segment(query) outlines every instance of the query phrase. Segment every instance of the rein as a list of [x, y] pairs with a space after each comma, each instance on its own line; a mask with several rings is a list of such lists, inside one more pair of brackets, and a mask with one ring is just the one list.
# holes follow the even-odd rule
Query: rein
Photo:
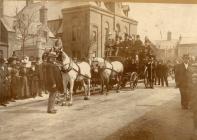
[[107, 69], [113, 71], [117, 73], [120, 73], [118, 72], [112, 68], [113, 69], [109, 68], [104, 68], [102, 69]]
[[[113, 66], [110, 62], [106, 61], [106, 59], [104, 59], [104, 63], [106, 66], [106, 62], [109, 62], [107, 63], [111, 64], [112, 68], [106, 68], [106, 67], [101, 69], [103, 69], [103, 70], [107, 69], [113, 71], [117, 73], [120, 73], [118, 72], [117, 71], [113, 69]], [[95, 62], [99, 62], [97, 61], [92, 61]]]
[[[70, 62], [61, 66], [63, 67], [69, 65], [68, 69], [66, 70], [61, 70], [65, 73], [67, 73], [71, 71], [71, 70], [75, 70], [73, 71], [77, 72], [78, 75], [77, 78], [79, 75], [84, 77], [88, 79], [92, 79], [91, 78], [87, 76], [80, 73], [80, 67], [74, 62], [73, 62], [71, 58], [69, 56]], [[75, 63], [79, 69], [79, 71], [72, 67], [71, 64], [72, 62]]]
[[[117, 71], [113, 69], [113, 65], [111, 63], [107, 61], [110, 65], [111, 64], [112, 68], [104, 68], [102, 69], [107, 69], [113, 71], [117, 73], [120, 73], [118, 72]], [[104, 64], [106, 62], [105, 58], [104, 60]]]

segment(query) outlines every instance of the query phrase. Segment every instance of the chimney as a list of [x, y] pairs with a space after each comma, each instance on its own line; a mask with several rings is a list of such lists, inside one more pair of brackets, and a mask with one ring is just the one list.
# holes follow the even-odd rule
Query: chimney
[[42, 6], [40, 10], [40, 21], [43, 25], [47, 25], [47, 19], [48, 21], [47, 17], [47, 13], [48, 9], [44, 6]]
[[179, 41], [181, 41], [182, 40], [182, 36], [180, 35], [179, 37]]
[[169, 31], [168, 31], [167, 35], [167, 39], [169, 42], [172, 38], [172, 33]]
[[28, 6], [32, 4], [33, 4], [34, 0], [26, 0], [26, 6]]
[[4, 0], [0, 0], [0, 19], [4, 14]]

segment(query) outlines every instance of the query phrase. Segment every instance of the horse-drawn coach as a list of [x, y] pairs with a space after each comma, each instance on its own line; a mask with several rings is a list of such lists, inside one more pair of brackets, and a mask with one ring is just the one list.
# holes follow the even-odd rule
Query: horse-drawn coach
[[106, 56], [106, 60], [107, 60], [110, 62], [116, 61], [120, 61], [123, 64], [124, 68], [122, 75], [121, 82], [121, 87], [125, 87], [128, 83], [130, 87], [132, 89], [136, 88], [138, 83], [140, 82], [142, 83], [143, 82], [146, 88], [150, 87], [153, 88], [153, 83], [155, 74], [154, 69], [154, 64], [153, 60], [155, 59], [155, 54], [154, 56], [153, 50], [150, 45], [144, 44], [146, 45], [140, 44], [142, 45], [136, 45], [135, 42], [132, 46], [132, 43], [122, 43], [124, 44], [123, 46], [117, 45], [120, 48], [117, 48], [110, 51], [116, 51], [116, 53], [105, 53], [108, 54], [117, 54], [114, 56]]
[[[54, 48], [49, 51], [54, 51], [57, 55], [57, 64], [61, 70], [62, 74], [64, 89], [64, 98], [61, 102], [62, 105], [66, 104], [67, 99], [69, 101], [68, 105], [72, 105], [72, 94], [76, 91], [76, 87], [80, 87], [81, 86], [76, 86], [77, 83], [83, 87], [85, 92], [85, 96], [84, 99], [89, 99], [90, 95], [91, 87], [95, 85], [100, 85], [101, 89], [101, 93], [104, 93], [104, 86], [106, 86], [107, 94], [109, 90], [113, 88], [116, 84], [116, 91], [119, 92], [120, 88], [123, 88], [129, 85], [132, 90], [137, 87], [138, 82], [144, 82], [146, 88], [149, 87], [153, 88], [154, 70], [154, 65], [153, 61], [154, 55], [152, 55], [152, 51], [150, 46], [144, 45], [137, 39], [138, 43], [120, 43], [123, 45], [116, 45], [116, 48], [112, 47], [112, 50], [108, 47], [106, 51], [115, 51], [113, 52], [107, 52], [105, 58], [95, 57], [87, 62], [86, 61], [76, 62], [71, 58], [63, 51], [61, 47]], [[48, 54], [47, 53], [43, 54], [44, 55]]]

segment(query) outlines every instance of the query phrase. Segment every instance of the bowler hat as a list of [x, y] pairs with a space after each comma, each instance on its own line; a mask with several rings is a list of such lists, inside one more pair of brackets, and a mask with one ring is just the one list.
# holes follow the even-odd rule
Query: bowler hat
[[187, 54], [185, 54], [181, 57], [184, 58], [189, 59], [189, 55]]

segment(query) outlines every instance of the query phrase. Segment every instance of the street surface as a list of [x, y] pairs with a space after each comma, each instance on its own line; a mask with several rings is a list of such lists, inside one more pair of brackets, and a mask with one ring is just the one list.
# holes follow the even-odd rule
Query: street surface
[[[135, 131], [141, 131], [140, 128], [147, 128], [147, 126], [156, 126], [154, 131], [150, 130], [152, 138], [153, 136], [155, 140], [177, 140], [170, 137], [170, 136], [166, 139], [159, 139], [164, 136], [158, 134], [163, 133], [167, 134], [168, 129], [162, 132], [162, 127], [170, 121], [169, 128], [172, 128], [169, 134], [174, 136], [181, 135], [187, 135], [183, 138], [189, 138], [190, 133], [182, 133], [185, 129], [192, 130], [191, 113], [186, 113], [180, 109], [180, 99], [178, 89], [173, 88], [173, 83], [171, 83], [169, 88], [156, 86], [155, 89], [145, 89], [143, 84], [140, 84], [133, 92], [128, 88], [122, 89], [120, 93], [116, 93], [115, 91], [111, 91], [109, 95], [93, 95], [89, 101], [84, 101], [82, 96], [74, 96], [74, 105], [70, 107], [66, 106], [56, 106], [58, 111], [57, 114], [46, 114], [47, 104], [47, 95], [44, 97], [39, 97], [34, 99], [22, 100], [12, 103], [7, 107], [0, 107], [0, 140], [77, 140], [86, 140], [115, 139], [136, 139], [136, 136], [130, 134], [135, 134]], [[177, 130], [176, 125], [181, 122], [179, 119], [184, 117], [184, 115], [190, 118], [187, 123], [187, 127], [183, 127]], [[161, 125], [155, 124], [163, 119], [165, 120]], [[173, 115], [173, 109], [180, 114], [177, 115]], [[187, 121], [183, 119], [183, 122]]]

